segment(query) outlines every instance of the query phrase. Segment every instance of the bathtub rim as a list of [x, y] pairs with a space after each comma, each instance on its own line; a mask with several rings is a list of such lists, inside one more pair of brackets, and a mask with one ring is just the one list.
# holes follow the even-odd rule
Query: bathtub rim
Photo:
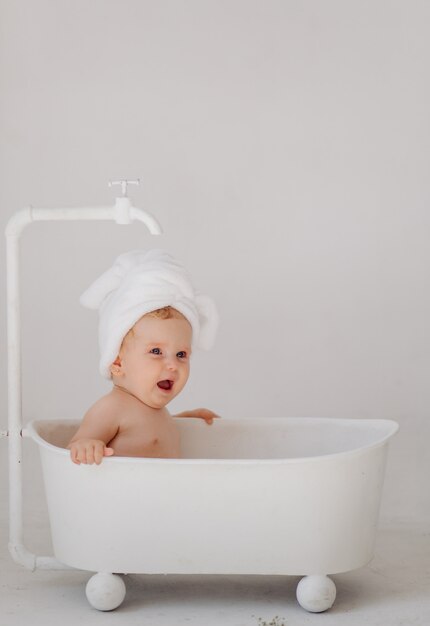
[[[369, 445], [328, 454], [290, 458], [258, 459], [248, 458], [244, 459], [226, 458], [164, 458], [142, 457], [130, 457], [120, 456], [103, 458], [103, 464], [133, 463], [137, 461], [147, 464], [212, 465], [228, 464], [239, 465], [271, 465], [318, 462], [325, 462], [361, 454], [382, 446], [399, 431], [399, 423], [392, 419], [350, 418], [311, 417], [271, 417], [269, 418], [221, 418], [224, 420], [240, 422], [241, 421], [259, 421], [267, 419], [280, 421], [285, 420], [292, 422], [327, 422], [331, 423], [335, 422], [350, 423], [384, 424], [387, 428], [387, 432], [381, 437]], [[56, 418], [54, 419], [37, 419], [29, 421], [23, 431], [23, 435], [30, 438], [39, 446], [61, 455], [70, 457], [69, 449], [53, 445], [45, 440], [37, 433], [35, 425], [41, 422], [68, 422], [81, 421], [74, 418]], [[185, 419], [201, 420], [202, 419], [190, 417]], [[83, 464], [85, 468], [88, 464]]]

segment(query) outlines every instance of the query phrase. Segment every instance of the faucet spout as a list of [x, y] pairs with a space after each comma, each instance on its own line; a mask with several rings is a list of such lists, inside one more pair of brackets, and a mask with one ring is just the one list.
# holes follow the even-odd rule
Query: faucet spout
[[130, 198], [127, 195], [127, 185], [132, 184], [139, 185], [140, 179], [133, 180], [123, 179], [125, 180], [109, 181], [108, 185], [111, 187], [114, 185], [121, 185], [122, 192], [122, 196], [115, 198], [114, 213], [114, 219], [119, 224], [129, 224], [134, 220], [140, 221], [145, 224], [152, 235], [159, 235], [163, 233], [161, 226], [155, 218], [151, 214], [144, 210], [132, 206]]
[[163, 233], [161, 226], [155, 218], [151, 214], [144, 210], [132, 206], [130, 198], [127, 196], [117, 197], [115, 202], [114, 211], [114, 219], [119, 224], [130, 224], [134, 219], [143, 222], [147, 227], [151, 234], [155, 235], [159, 235]]
[[145, 210], [134, 207], [130, 207], [130, 211], [129, 209], [131, 219], [143, 222], [146, 226], [152, 235], [161, 235], [163, 232], [162, 228], [158, 221], [149, 213]]

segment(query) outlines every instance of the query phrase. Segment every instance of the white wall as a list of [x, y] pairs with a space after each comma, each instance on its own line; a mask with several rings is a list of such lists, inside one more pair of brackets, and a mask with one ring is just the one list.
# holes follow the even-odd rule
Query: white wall
[[[37, 224], [26, 230], [22, 242], [23, 282], [23, 417], [78, 417], [106, 388], [97, 371], [96, 315], [79, 307], [78, 295], [119, 253], [138, 247], [163, 246], [182, 259], [194, 276], [196, 286], [216, 297], [222, 320], [216, 349], [195, 357], [189, 386], [172, 405], [173, 410], [207, 405], [227, 417], [286, 415], [395, 418], [402, 428], [391, 446], [382, 518], [411, 521], [430, 519], [429, 489], [430, 385], [429, 281], [430, 253], [429, 108], [430, 5], [427, 1], [261, 0], [73, 0], [3, 0], [1, 7], [1, 227], [15, 210], [29, 204], [39, 207], [105, 205], [114, 201], [106, 182], [113, 177], [142, 177], [143, 186], [132, 194], [135, 203], [154, 213], [166, 231], [160, 239], [151, 238], [142, 226], [126, 227], [103, 224]], [[6, 362], [1, 359], [1, 414], [6, 425]], [[1, 342], [5, 344], [5, 319], [1, 317]], [[5, 275], [0, 272], [3, 301]]]

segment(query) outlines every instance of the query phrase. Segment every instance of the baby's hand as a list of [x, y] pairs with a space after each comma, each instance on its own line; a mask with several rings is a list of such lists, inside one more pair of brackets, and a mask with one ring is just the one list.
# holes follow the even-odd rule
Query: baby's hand
[[214, 419], [218, 419], [221, 417], [212, 411], [208, 409], [204, 408], [199, 408], [192, 410], [186, 411], [176, 415], [175, 417], [194, 417], [204, 419], [208, 425], [212, 424]]
[[114, 449], [106, 447], [106, 445], [103, 441], [94, 439], [79, 439], [68, 446], [71, 452], [71, 460], [76, 464], [94, 464], [92, 463], [100, 464], [104, 456], [112, 456], [114, 453]]

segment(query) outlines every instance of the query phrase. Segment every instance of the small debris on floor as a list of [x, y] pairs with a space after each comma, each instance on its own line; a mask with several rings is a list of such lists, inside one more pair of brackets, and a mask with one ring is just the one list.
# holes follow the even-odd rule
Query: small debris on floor
[[286, 622], [281, 618], [279, 616], [275, 616], [272, 620], [268, 622], [268, 621], [261, 619], [263, 618], [258, 618], [258, 626], [287, 626]]

